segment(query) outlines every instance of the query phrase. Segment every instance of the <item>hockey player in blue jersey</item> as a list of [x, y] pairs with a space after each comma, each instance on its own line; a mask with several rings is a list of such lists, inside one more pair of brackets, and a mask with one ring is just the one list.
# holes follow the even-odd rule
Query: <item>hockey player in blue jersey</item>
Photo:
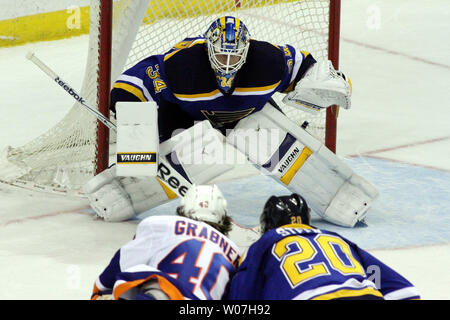
[[397, 300], [410, 299], [420, 299], [418, 291], [409, 281], [355, 244], [333, 232], [318, 229], [310, 225], [310, 215], [308, 206], [305, 200], [296, 193], [289, 196], [272, 196], [266, 203], [260, 219], [263, 236], [250, 247], [241, 260], [240, 265], [232, 281], [227, 298], [233, 300], [312, 300], [393, 299]]
[[191, 127], [195, 121], [209, 120], [212, 125], [224, 133], [226, 128], [233, 128], [238, 121], [262, 109], [274, 93], [288, 91], [303, 77], [306, 72], [316, 61], [308, 52], [295, 50], [291, 45], [276, 46], [266, 42], [250, 39], [250, 35], [245, 25], [238, 19], [230, 17], [221, 17], [210, 26], [204, 36], [184, 39], [165, 54], [150, 56], [124, 72], [116, 81], [111, 92], [111, 109], [114, 113], [116, 101], [144, 101], [153, 100], [158, 103], [158, 118], [161, 142], [170, 138], [175, 129]]
[[[255, 167], [292, 191], [301, 193], [308, 201], [314, 212], [327, 221], [343, 226], [352, 227], [366, 216], [368, 209], [378, 196], [378, 192], [372, 184], [358, 175], [318, 140], [288, 118], [270, 98], [277, 92], [284, 93], [283, 103], [304, 111], [317, 112], [335, 104], [345, 109], [350, 109], [351, 87], [348, 78], [334, 69], [330, 61], [316, 61], [310, 53], [287, 44], [277, 45], [251, 38], [249, 31], [242, 21], [236, 17], [226, 16], [215, 20], [202, 36], [185, 39], [163, 54], [149, 56], [124, 72], [116, 79], [111, 92], [111, 109], [114, 113], [118, 104], [123, 101], [140, 102], [155, 101], [157, 109], [157, 120], [159, 132], [160, 152], [159, 158], [171, 160], [172, 168], [159, 166], [158, 178], [118, 177], [114, 166], [98, 175], [86, 184], [84, 190], [96, 214], [107, 221], [122, 221], [173, 199], [178, 195], [171, 189], [180, 187], [179, 179], [172, 178], [170, 174], [177, 172], [190, 184], [207, 184], [231, 168], [234, 164], [217, 165], [217, 160], [196, 163], [180, 160], [178, 155], [187, 153], [176, 149], [183, 147], [175, 143], [177, 129], [184, 129], [185, 136], [190, 137], [182, 145], [196, 146], [210, 139], [195, 132], [195, 123], [200, 121], [204, 128], [208, 126], [218, 135], [213, 146], [195, 148], [184, 158], [191, 159], [202, 159], [205, 154], [212, 154], [209, 149], [240, 150]], [[276, 132], [276, 139], [264, 140], [263, 132]], [[248, 134], [259, 140], [248, 142]], [[249, 148], [248, 144], [255, 146], [268, 146], [263, 148]]]
[[231, 229], [231, 219], [227, 214], [227, 202], [216, 185], [210, 186], [194, 186], [190, 189], [177, 209], [177, 215], [157, 216], [150, 216], [139, 223], [134, 239], [120, 248], [116, 253], [109, 264], [95, 282], [92, 299], [161, 300], [217, 300], [222, 298], [227, 284], [234, 272], [239, 258], [240, 250], [234, 242], [227, 237], [228, 233]]

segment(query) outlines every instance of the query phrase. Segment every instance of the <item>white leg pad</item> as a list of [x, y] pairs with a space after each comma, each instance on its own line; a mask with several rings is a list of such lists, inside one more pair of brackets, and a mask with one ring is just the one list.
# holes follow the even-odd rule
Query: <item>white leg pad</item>
[[[269, 105], [262, 110], [240, 121], [233, 132], [228, 135], [228, 141], [233, 144], [242, 152], [246, 154], [251, 162], [264, 173], [268, 174], [277, 181], [285, 185], [290, 191], [301, 194], [306, 200], [313, 211], [326, 220], [342, 226], [352, 227], [366, 215], [368, 209], [377, 197], [379, 193], [372, 184], [354, 173], [351, 168], [342, 161], [319, 141], [302, 129], [273, 107]], [[268, 130], [279, 133], [270, 135], [271, 139], [267, 143], [263, 141], [249, 142], [243, 135], [249, 136], [250, 129], [256, 130], [258, 139], [262, 137], [260, 133]], [[270, 146], [263, 148], [250, 148], [249, 145], [255, 145], [262, 146], [267, 144]]]
[[[336, 224], [344, 226], [353, 227], [357, 221], [360, 221], [365, 218], [368, 209], [373, 203], [379, 194], [376, 189], [359, 175], [353, 174], [341, 187], [326, 210], [324, 216], [325, 219]], [[353, 215], [347, 213], [353, 212]]]
[[158, 177], [117, 177], [115, 165], [97, 175], [85, 184], [83, 190], [90, 202], [91, 206], [99, 217], [107, 221], [123, 221], [131, 218], [138, 214], [165, 203], [177, 197], [182, 196], [193, 183], [200, 184], [205, 184], [227, 171], [233, 168], [233, 165], [217, 165], [214, 160], [221, 156], [225, 145], [224, 137], [220, 133], [213, 129], [208, 121], [203, 121], [182, 132], [160, 145], [160, 156], [158, 168]]
[[169, 201], [175, 197], [173, 194], [166, 192], [156, 178], [151, 177], [147, 178], [121, 177], [115, 176], [117, 166], [113, 166], [93, 178], [84, 186], [83, 190], [90, 202], [91, 207], [95, 212], [97, 216], [109, 222], [125, 221], [140, 213]]
[[191, 183], [204, 184], [234, 168], [234, 164], [228, 164], [224, 162], [224, 155], [227, 145], [225, 137], [218, 131], [212, 127], [209, 121], [205, 120], [197, 123], [190, 128], [179, 133], [167, 141], [160, 145], [160, 153], [169, 161], [181, 164], [185, 172]]

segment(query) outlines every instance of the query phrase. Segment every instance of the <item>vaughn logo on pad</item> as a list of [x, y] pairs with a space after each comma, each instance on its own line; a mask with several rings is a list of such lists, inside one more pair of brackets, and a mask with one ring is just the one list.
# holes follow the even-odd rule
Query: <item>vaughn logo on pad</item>
[[156, 163], [156, 152], [144, 152], [140, 153], [117, 153], [117, 162], [118, 164], [131, 163], [143, 163], [147, 164], [152, 163]]

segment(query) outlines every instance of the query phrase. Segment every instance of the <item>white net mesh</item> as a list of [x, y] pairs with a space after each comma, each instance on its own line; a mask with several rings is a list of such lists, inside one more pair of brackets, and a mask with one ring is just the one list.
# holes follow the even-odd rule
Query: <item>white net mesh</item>
[[[113, 82], [123, 71], [149, 55], [163, 53], [186, 37], [203, 34], [211, 23], [217, 18], [224, 15], [232, 15], [238, 17], [245, 23], [253, 38], [279, 44], [290, 44], [300, 50], [310, 51], [316, 59], [324, 59], [328, 57], [329, 0], [314, 0], [284, 1], [268, 0], [264, 1], [206, 0], [187, 1], [179, 0], [162, 0], [158, 1], [138, 0], [114, 0], [113, 43], [111, 79]], [[62, 121], [46, 133], [20, 148], [9, 149], [5, 157], [7, 163], [0, 170], [0, 181], [57, 192], [78, 192], [83, 184], [95, 174], [96, 142], [96, 118], [75, 104]], [[89, 53], [81, 95], [92, 105], [97, 105], [97, 92], [99, 1], [91, 0]], [[273, 97], [290, 118], [300, 124], [309, 121], [308, 131], [323, 141], [325, 137], [325, 112], [315, 117], [281, 104], [281, 94]], [[111, 137], [111, 141], [115, 142], [115, 137]]]

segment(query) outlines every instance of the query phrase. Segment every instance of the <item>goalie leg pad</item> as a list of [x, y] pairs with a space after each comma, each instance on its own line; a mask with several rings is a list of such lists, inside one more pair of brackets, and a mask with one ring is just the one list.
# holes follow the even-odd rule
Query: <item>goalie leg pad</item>
[[86, 183], [83, 190], [97, 215], [107, 221], [123, 221], [152, 208], [156, 207], [184, 194], [193, 183], [200, 184], [205, 184], [227, 171], [233, 168], [232, 164], [217, 165], [215, 160], [222, 156], [225, 148], [225, 139], [218, 131], [214, 130], [208, 121], [203, 121], [182, 132], [160, 145], [160, 156], [158, 168], [158, 177], [117, 177], [115, 166], [103, 171]]
[[[208, 183], [213, 179], [234, 168], [234, 164], [228, 164], [224, 161], [225, 151], [227, 149], [225, 137], [218, 131], [212, 127], [209, 121], [205, 120], [197, 123], [190, 128], [179, 133], [160, 145], [160, 152], [169, 163], [176, 168], [178, 172], [184, 171], [184, 175], [190, 182], [198, 185]], [[181, 164], [182, 168], [178, 169]]]
[[151, 208], [163, 204], [173, 199], [177, 196], [172, 193], [161, 183], [154, 177], [137, 178], [133, 177], [116, 177], [116, 165], [110, 168], [103, 171], [85, 184], [83, 190], [97, 216], [109, 222], [125, 221]]
[[[319, 141], [311, 136], [303, 129], [299, 127], [280, 112], [268, 104], [264, 109], [240, 121], [233, 132], [228, 135], [228, 140], [232, 143], [242, 152], [246, 154], [251, 162], [264, 173], [283, 184], [292, 192], [299, 193], [305, 198], [312, 210], [324, 219], [333, 223], [344, 226], [352, 227], [366, 215], [368, 209], [378, 195], [378, 191], [370, 183], [354, 173], [349, 167]], [[257, 137], [261, 138], [261, 132], [268, 130], [278, 132], [278, 134], [272, 135], [267, 148], [249, 148], [249, 141], [241, 136], [247, 135], [251, 129], [257, 132]], [[265, 142], [258, 141], [252, 145], [265, 145]]]

